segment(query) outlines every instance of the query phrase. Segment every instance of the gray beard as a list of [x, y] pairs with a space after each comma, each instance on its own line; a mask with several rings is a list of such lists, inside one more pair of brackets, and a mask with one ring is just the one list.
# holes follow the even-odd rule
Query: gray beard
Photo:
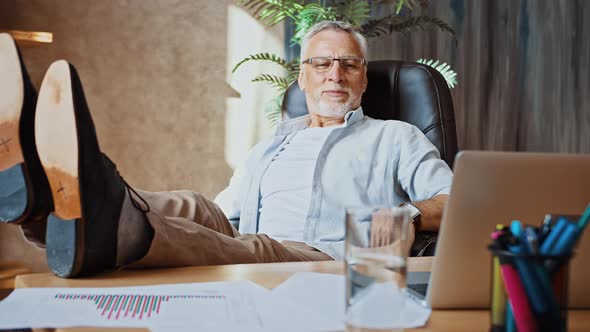
[[350, 111], [354, 110], [353, 106], [356, 98], [351, 97], [346, 103], [336, 104], [328, 104], [322, 101], [320, 101], [316, 104], [317, 106], [315, 110], [310, 110], [310, 112], [319, 116], [326, 117], [339, 118], [343, 118]]

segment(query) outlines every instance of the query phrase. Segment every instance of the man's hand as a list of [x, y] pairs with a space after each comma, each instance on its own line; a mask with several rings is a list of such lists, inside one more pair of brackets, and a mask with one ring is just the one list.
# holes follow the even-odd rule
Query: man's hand
[[[413, 223], [407, 223], [404, 228], [402, 217], [393, 216], [390, 209], [382, 209], [372, 213], [371, 229], [370, 248], [377, 248], [377, 252], [383, 250], [384, 253], [391, 253], [392, 247], [395, 248], [394, 251], [400, 253], [408, 253], [414, 239], [415, 232]], [[395, 220], [395, 218], [400, 218], [399, 220]]]
[[411, 202], [411, 204], [418, 208], [421, 213], [420, 223], [418, 231], [439, 231], [443, 210], [445, 206], [448, 199], [449, 195], [444, 194], [442, 195], [437, 195], [430, 199], [422, 201], [415, 202]]

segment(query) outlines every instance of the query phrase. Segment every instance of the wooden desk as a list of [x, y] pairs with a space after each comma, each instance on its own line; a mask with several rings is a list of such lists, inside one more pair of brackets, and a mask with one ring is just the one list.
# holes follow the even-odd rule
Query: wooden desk
[[[344, 274], [344, 265], [340, 262], [305, 262], [299, 263], [251, 264], [164, 269], [144, 270], [122, 270], [82, 279], [64, 279], [56, 277], [49, 273], [21, 275], [16, 278], [15, 286], [19, 288], [34, 287], [106, 287], [159, 284], [241, 280], [249, 280], [268, 288], [274, 288], [296, 272], [319, 272]], [[446, 310], [444, 311], [434, 311], [426, 327], [421, 329], [408, 329], [404, 331], [416, 331], [420, 332], [441, 331], [458, 332], [489, 331], [489, 313], [484, 310], [461, 311], [457, 310]], [[590, 331], [590, 311], [572, 311], [569, 316], [570, 331]], [[430, 271], [433, 258], [410, 258], [408, 266], [408, 271]], [[83, 329], [63, 329], [63, 331], [101, 331], [105, 328], [85, 328]], [[132, 331], [129, 329], [120, 329], [122, 331]], [[108, 329], [113, 332], [118, 329]], [[140, 329], [133, 329], [140, 331], [148, 331]]]
[[14, 288], [16, 276], [23, 274], [29, 273], [32, 271], [18, 262], [0, 262], [0, 289], [10, 289]]

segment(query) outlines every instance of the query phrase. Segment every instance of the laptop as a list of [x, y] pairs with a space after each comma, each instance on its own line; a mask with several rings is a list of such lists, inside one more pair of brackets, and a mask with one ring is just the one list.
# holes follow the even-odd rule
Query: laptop
[[[463, 151], [458, 154], [455, 161], [453, 183], [448, 203], [444, 212], [436, 249], [436, 256], [429, 277], [421, 273], [408, 275], [408, 288], [418, 292], [426, 290], [426, 302], [434, 309], [466, 309], [489, 308], [490, 301], [491, 267], [491, 256], [487, 249], [490, 237], [497, 224], [508, 224], [515, 219], [527, 224], [538, 226], [542, 223], [546, 214], [561, 215], [581, 215], [590, 201], [590, 155], [475, 151]], [[590, 229], [586, 229], [579, 241], [570, 268], [569, 305], [573, 308], [590, 308]], [[428, 285], [423, 284], [428, 278]]]

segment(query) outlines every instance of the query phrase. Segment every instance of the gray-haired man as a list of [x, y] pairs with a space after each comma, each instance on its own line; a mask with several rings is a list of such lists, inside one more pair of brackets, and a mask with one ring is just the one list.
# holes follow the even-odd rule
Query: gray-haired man
[[[27, 222], [24, 215], [18, 220], [29, 239], [43, 245], [40, 229], [47, 230], [46, 243], [50, 267], [58, 275], [68, 277], [93, 273], [123, 265], [170, 267], [175, 266], [341, 259], [343, 255], [344, 226], [343, 209], [348, 206], [394, 206], [410, 200], [413, 208], [420, 212], [420, 229], [437, 230], [453, 176], [436, 149], [417, 128], [403, 122], [374, 120], [364, 115], [359, 103], [367, 85], [366, 68], [366, 40], [344, 22], [321, 22], [311, 28], [303, 40], [301, 56], [302, 62], [298, 83], [305, 92], [310, 115], [280, 123], [274, 135], [253, 148], [244, 166], [236, 171], [228, 187], [211, 202], [194, 192], [182, 191], [152, 193], [131, 189], [117, 173], [114, 165], [98, 148], [90, 115], [84, 99], [81, 84], [72, 66], [62, 61], [51, 65], [41, 88], [36, 117], [45, 119], [34, 128], [40, 161], [49, 183], [49, 188], [35, 190], [50, 190], [55, 206], [46, 226], [41, 222]], [[61, 156], [55, 157], [55, 148], [39, 141], [63, 132]], [[239, 232], [227, 219], [240, 218]], [[50, 98], [57, 93], [65, 98]], [[64, 197], [63, 192], [75, 193]], [[63, 183], [72, 183], [71, 189]]]

